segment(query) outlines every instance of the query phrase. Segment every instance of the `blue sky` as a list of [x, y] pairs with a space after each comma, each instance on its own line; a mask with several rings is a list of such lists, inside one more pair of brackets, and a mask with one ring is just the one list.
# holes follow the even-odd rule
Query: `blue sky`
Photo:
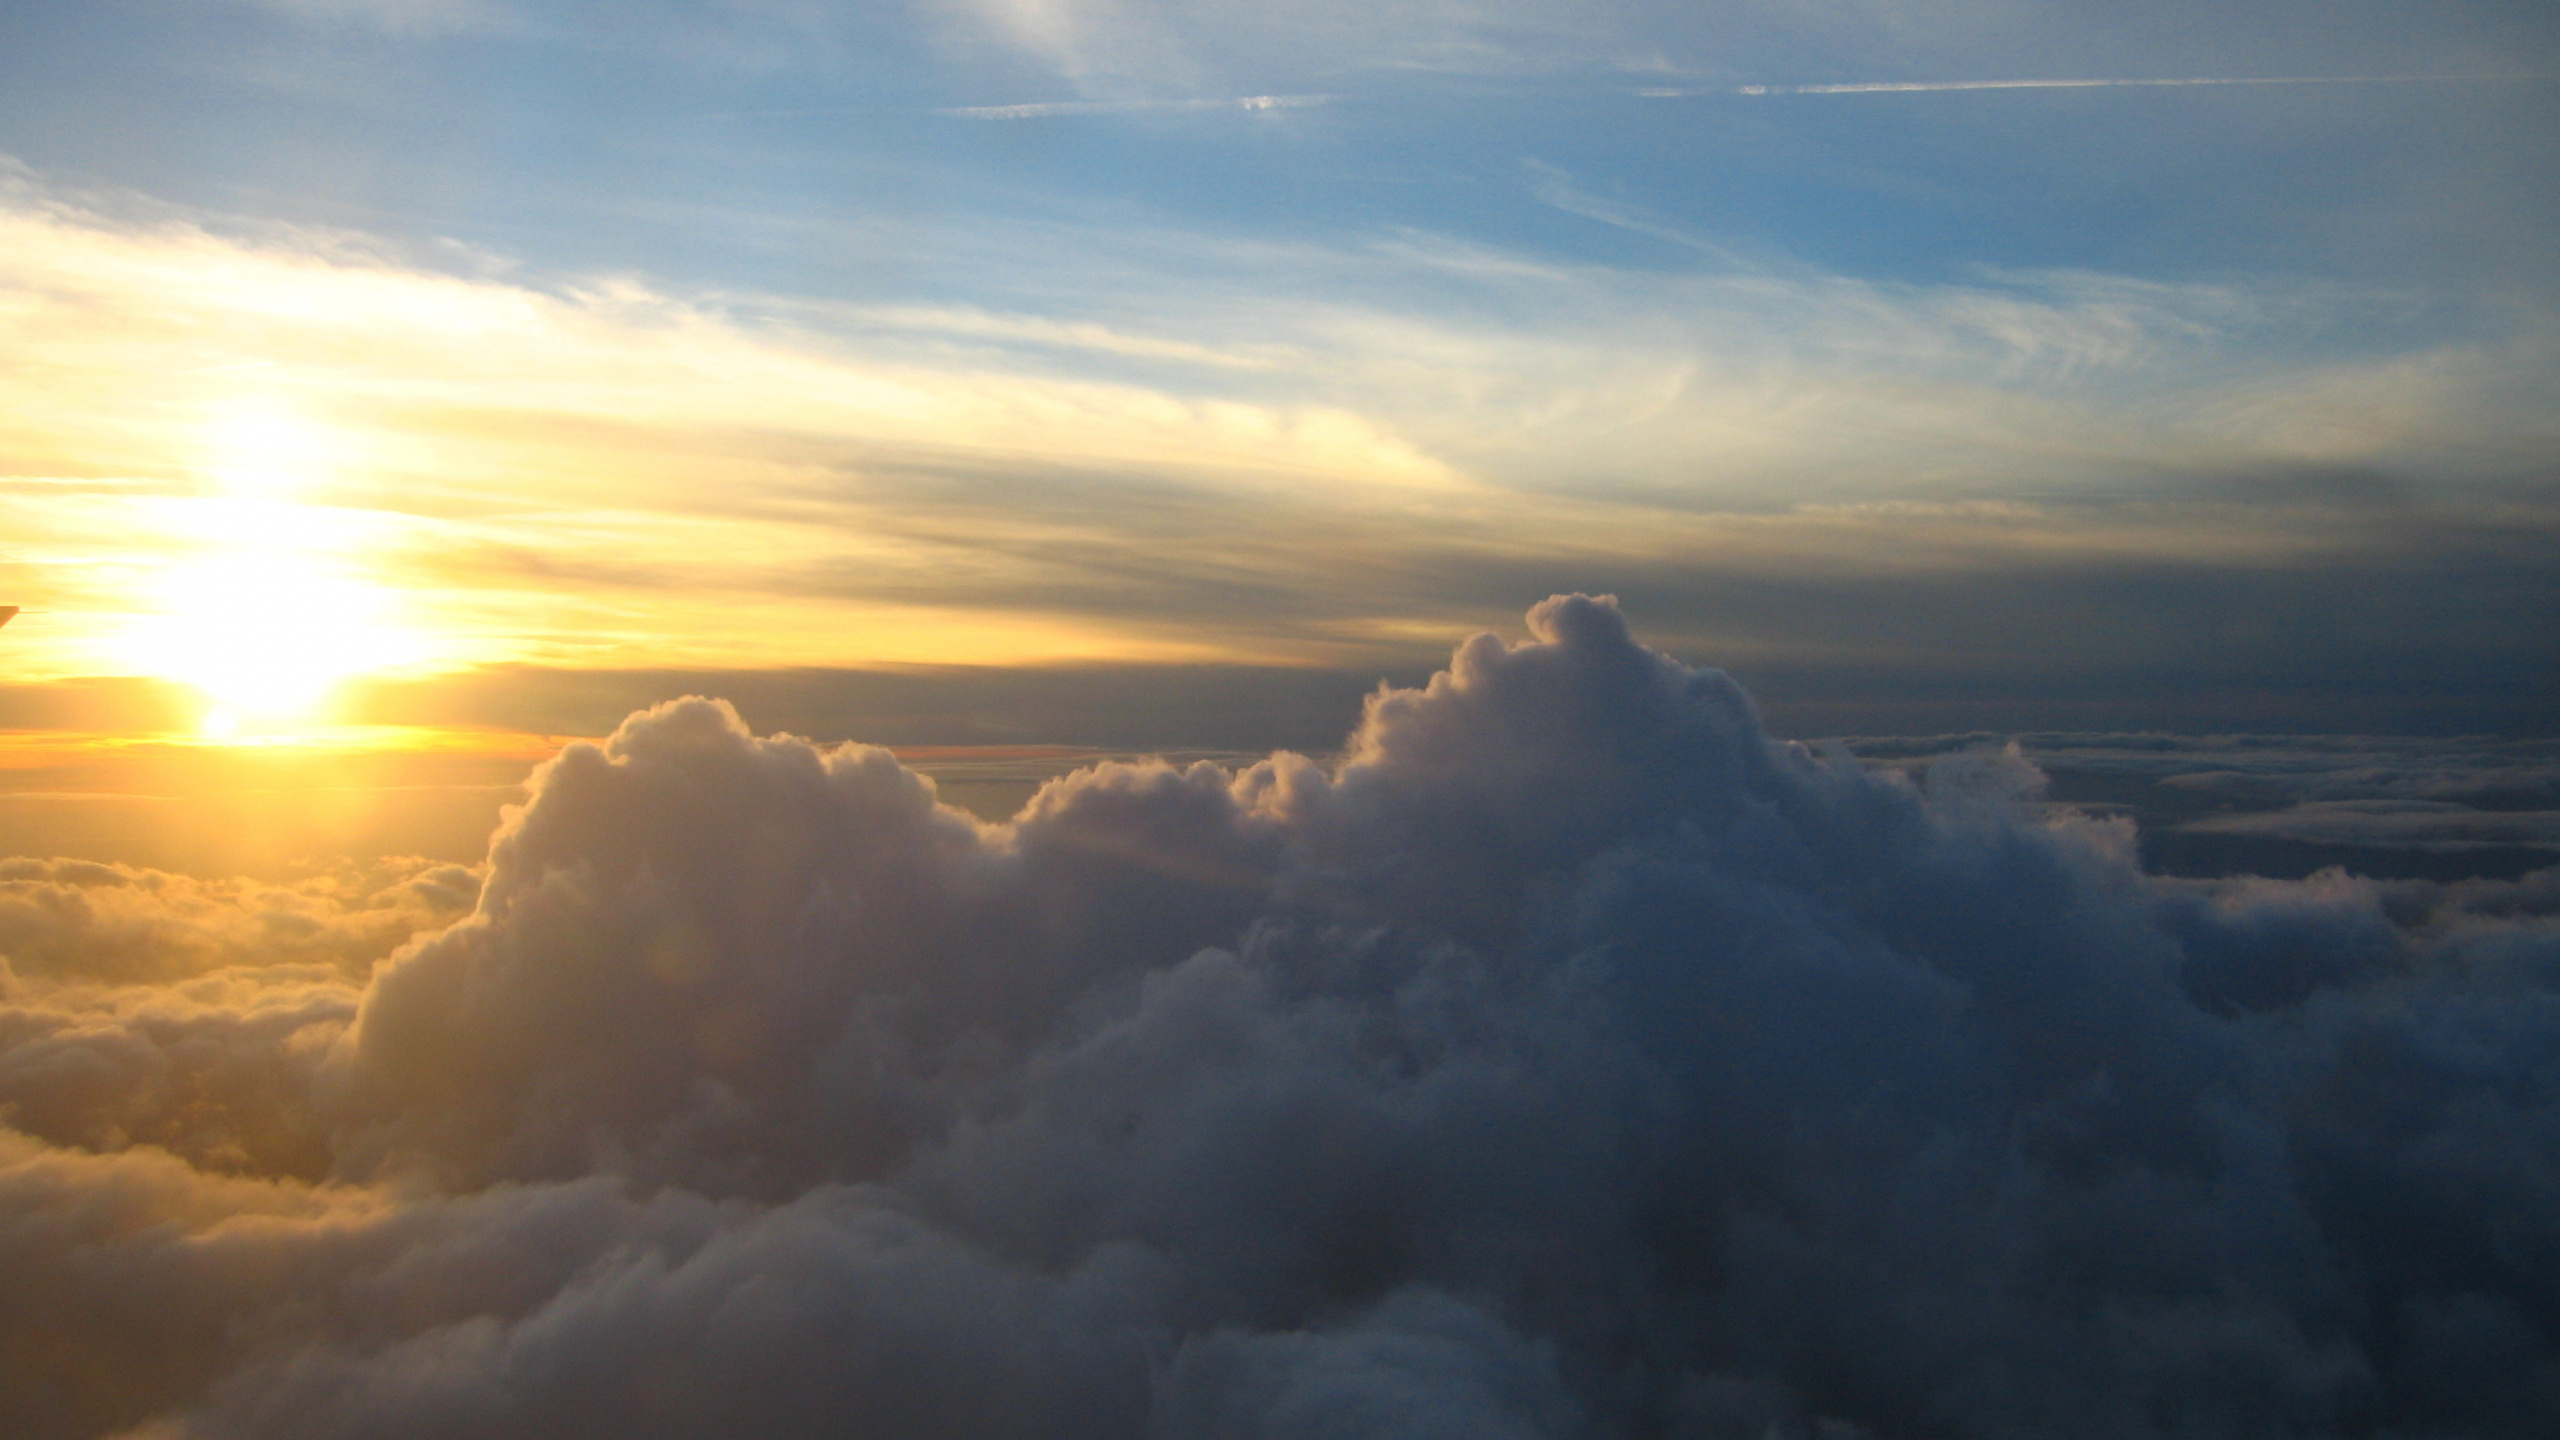
[[[2535, 260], [2552, 218], [2554, 25], [2534, 6], [2256, 6], [2237, 18], [2216, 7], [1873, 5], [1276, 7], [375, 4], [315, 3], [21, 7], [9, 23], [7, 138], [26, 164], [223, 211], [362, 229], [412, 243], [452, 237], [567, 270], [631, 264], [674, 279], [843, 291], [862, 282], [769, 230], [792, 221], [950, 226], [1045, 215], [1103, 230], [1138, 223], [1325, 244], [1407, 226], [1587, 264], [1682, 270], [1715, 256], [1919, 283], [1969, 278], [1984, 267], [2074, 268], [2159, 279], [2304, 274], [2460, 293], [2545, 284]], [[2095, 80], [2311, 80], [2310, 84], [1738, 95], [1738, 87]], [[1090, 109], [1008, 122], [948, 112], [1046, 104]], [[1258, 95], [1321, 102], [1258, 111], [1220, 104]], [[1545, 176], [1599, 202], [1572, 215]], [[1592, 219], [1603, 208], [1680, 238]]]

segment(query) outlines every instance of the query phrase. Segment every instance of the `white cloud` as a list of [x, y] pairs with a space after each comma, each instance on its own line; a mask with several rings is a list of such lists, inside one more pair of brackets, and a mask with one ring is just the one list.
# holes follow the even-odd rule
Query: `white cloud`
[[957, 107], [949, 108], [942, 113], [973, 119], [1011, 120], [1168, 111], [1176, 112], [1233, 111], [1252, 113], [1311, 108], [1329, 104], [1335, 97], [1303, 94], [1242, 96], [1229, 99], [1133, 100], [1082, 100]]

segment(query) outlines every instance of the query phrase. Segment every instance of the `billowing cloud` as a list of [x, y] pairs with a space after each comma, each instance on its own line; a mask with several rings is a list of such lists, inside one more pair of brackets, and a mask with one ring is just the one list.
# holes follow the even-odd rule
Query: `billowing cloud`
[[354, 1014], [364, 978], [373, 963], [421, 932], [439, 931], [472, 910], [479, 878], [461, 866], [395, 861], [283, 883], [223, 881], [81, 861], [0, 860], [0, 1099], [9, 1125], [31, 1137], [99, 1152], [151, 1145], [209, 1170], [319, 1177], [330, 1165], [324, 1127], [310, 1107], [310, 1075]]
[[2168, 882], [2135, 870], [2129, 826], [2032, 809], [2042, 778], [2023, 752], [1957, 751], [1912, 780], [1768, 739], [1739, 687], [1637, 645], [1612, 604], [1573, 596], [1534, 609], [1526, 643], [1475, 638], [1425, 688], [1376, 692], [1338, 763], [1104, 764], [1054, 781], [1007, 825], [972, 820], [882, 750], [751, 735], [719, 701], [673, 701], [549, 762], [495, 837], [473, 913], [391, 949], [359, 984], [342, 964], [206, 948], [161, 967], [59, 955], [0, 1007], [0, 1085], [17, 1126], [0, 1163], [0, 1423], [24, 1436], [787, 1434], [1268, 1436], [2539, 1434], [2560, 1403], [2559, 1220], [2560, 937], [2546, 883]]

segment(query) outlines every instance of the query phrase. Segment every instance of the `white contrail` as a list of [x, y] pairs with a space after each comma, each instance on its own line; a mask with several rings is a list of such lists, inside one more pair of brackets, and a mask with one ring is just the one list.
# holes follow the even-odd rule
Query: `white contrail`
[[1058, 101], [1004, 105], [943, 108], [936, 113], [975, 119], [1008, 120], [1149, 111], [1201, 111], [1224, 110], [1259, 111], [1305, 108], [1325, 105], [1337, 97], [1315, 93], [1311, 95], [1264, 95], [1214, 99]]
[[1636, 90], [1635, 94], [1644, 98], [1674, 98], [1711, 95], [1827, 95], [2035, 89], [2144, 88], [2172, 87], [2438, 83], [2482, 83], [2506, 81], [2539, 81], [2549, 77], [2537, 74], [2503, 74], [2499, 75], [2395, 75], [2252, 77], [2034, 79], [1772, 85], [1764, 84], [1703, 87], [1661, 87]]

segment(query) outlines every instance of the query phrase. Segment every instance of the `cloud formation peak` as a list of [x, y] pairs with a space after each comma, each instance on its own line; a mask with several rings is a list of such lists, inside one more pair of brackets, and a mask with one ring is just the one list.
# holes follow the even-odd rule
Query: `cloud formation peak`
[[[2560, 944], [2546, 877], [2496, 888], [2155, 881], [2137, 872], [2123, 826], [2029, 815], [2038, 776], [2015, 752], [1950, 754], [1920, 783], [1765, 738], [1740, 687], [1642, 647], [1609, 599], [1543, 602], [1521, 643], [1477, 636], [1424, 688], [1374, 694], [1339, 764], [1103, 765], [1055, 781], [1005, 826], [964, 817], [885, 751], [752, 735], [720, 701], [673, 701], [549, 762], [496, 836], [474, 913], [400, 948], [370, 973], [206, 947], [180, 980], [113, 950], [88, 977], [65, 941], [0, 1006], [0, 1088], [18, 1127], [0, 1156], [0, 1418], [22, 1435], [1836, 1436], [2537, 1434], [2559, 1405]], [[128, 1083], [192, 1054], [187, 1086]]]

